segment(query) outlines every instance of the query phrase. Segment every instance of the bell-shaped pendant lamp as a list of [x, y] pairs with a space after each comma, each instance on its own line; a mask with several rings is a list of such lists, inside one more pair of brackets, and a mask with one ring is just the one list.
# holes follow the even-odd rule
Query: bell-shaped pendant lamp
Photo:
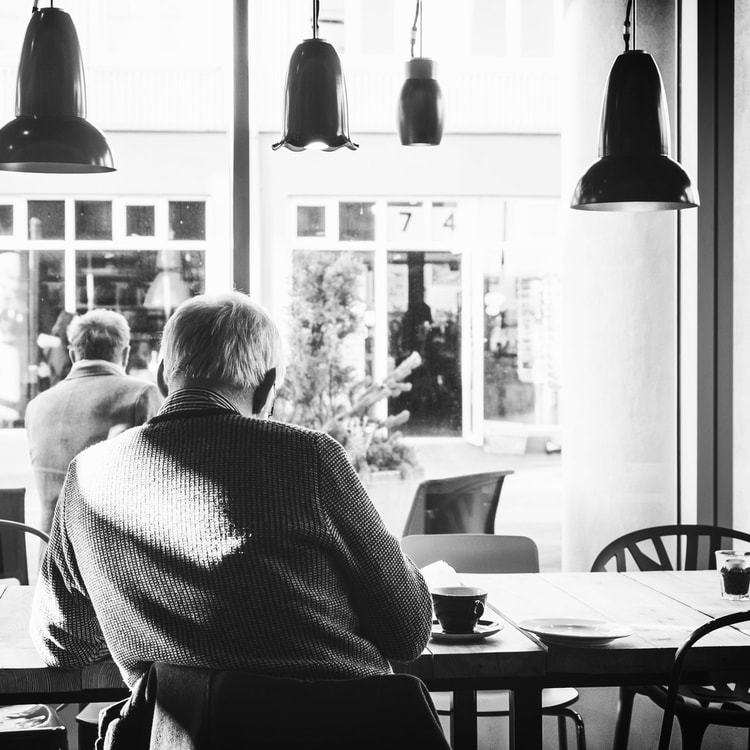
[[[402, 145], [415, 146], [423, 146], [439, 145], [442, 139], [444, 114], [442, 91], [435, 77], [435, 64], [433, 60], [421, 56], [422, 50], [422, 1], [417, 0], [416, 12], [411, 37], [411, 49], [412, 57], [406, 64], [406, 79], [401, 90], [398, 105], [398, 124], [399, 134]], [[420, 56], [414, 57], [414, 47], [418, 27], [420, 35]]]
[[287, 75], [284, 120], [284, 134], [281, 140], [272, 146], [274, 151], [284, 146], [293, 151], [314, 150], [333, 151], [345, 146], [353, 151], [359, 147], [349, 137], [347, 93], [340, 60], [334, 46], [318, 37], [319, 0], [313, 0], [313, 38], [305, 40], [297, 46], [291, 57]]
[[0, 130], [0, 170], [46, 173], [98, 173], [114, 171], [112, 155], [104, 135], [86, 120], [86, 102], [84, 72], [78, 37], [71, 18], [66, 12], [53, 7], [38, 9], [35, 3], [24, 40], [17, 77], [16, 117]]
[[602, 106], [599, 146], [599, 158], [578, 181], [571, 203], [571, 208], [583, 210], [630, 212], [672, 210], [699, 206], [698, 192], [684, 168], [670, 157], [670, 124], [661, 75], [652, 56], [641, 50], [628, 50], [631, 0], [629, 0], [626, 13], [625, 32], [626, 50], [616, 58], [609, 74]]

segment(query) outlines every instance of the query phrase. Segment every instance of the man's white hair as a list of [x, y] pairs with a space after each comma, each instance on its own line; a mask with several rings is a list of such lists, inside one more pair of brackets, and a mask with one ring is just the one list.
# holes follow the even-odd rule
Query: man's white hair
[[236, 292], [192, 297], [179, 306], [165, 326], [162, 342], [165, 381], [169, 386], [177, 376], [208, 381], [231, 391], [242, 392], [256, 389], [271, 368], [276, 368], [277, 387], [283, 378], [285, 364], [282, 338], [276, 325], [264, 309], [244, 294]]

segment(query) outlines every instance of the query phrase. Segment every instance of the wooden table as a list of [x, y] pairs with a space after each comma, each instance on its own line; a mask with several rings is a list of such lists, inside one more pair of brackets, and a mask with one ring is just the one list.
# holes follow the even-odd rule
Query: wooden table
[[[750, 603], [721, 600], [716, 570], [667, 572], [460, 575], [465, 584], [481, 586], [488, 591], [488, 602], [508, 622], [502, 632], [474, 646], [451, 646], [430, 644], [424, 657], [404, 669], [419, 675], [433, 690], [455, 690], [451, 732], [454, 749], [477, 748], [474, 689], [511, 689], [511, 747], [533, 750], [542, 749], [541, 690], [546, 687], [590, 687], [663, 683], [669, 674], [676, 649], [694, 628], [720, 615], [750, 608]], [[609, 620], [631, 626], [635, 634], [600, 647], [548, 646], [514, 627], [521, 620], [543, 617]], [[741, 626], [716, 632], [701, 641], [682, 678], [687, 682], [708, 682], [708, 670], [750, 669], [750, 628]], [[524, 651], [516, 641], [520, 634], [542, 651]]]
[[[462, 575], [464, 582], [488, 589], [488, 600], [507, 622], [499, 634], [478, 643], [461, 645], [430, 643], [421, 658], [408, 665], [397, 665], [397, 671], [407, 671], [422, 678], [431, 689], [454, 692], [452, 739], [454, 750], [476, 748], [476, 689], [511, 689], [511, 746], [532, 750], [542, 749], [541, 690], [545, 687], [561, 686], [580, 687], [664, 683], [669, 673], [676, 648], [694, 628], [719, 615], [748, 608], [747, 604], [721, 600], [716, 571], [685, 572]], [[128, 694], [113, 663], [103, 662], [78, 670], [67, 671], [45, 668], [27, 636], [32, 593], [28, 587], [8, 587], [0, 597], [0, 702], [79, 702], [116, 699]], [[601, 647], [547, 646], [514, 626], [520, 620], [539, 617], [566, 617], [610, 620], [632, 626], [635, 634]], [[747, 671], [750, 667], [750, 628], [729, 628], [710, 634], [697, 648], [684, 676], [686, 682], [706, 682], [708, 670], [730, 669]]]

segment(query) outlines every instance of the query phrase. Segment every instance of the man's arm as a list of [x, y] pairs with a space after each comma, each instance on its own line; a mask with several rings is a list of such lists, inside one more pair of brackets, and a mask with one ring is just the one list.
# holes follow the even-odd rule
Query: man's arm
[[351, 588], [364, 633], [388, 660], [405, 662], [416, 659], [422, 652], [430, 636], [432, 624], [432, 602], [424, 578], [409, 558], [403, 554], [398, 541], [385, 527], [342, 447], [331, 438], [325, 436], [320, 439], [321, 455], [321, 500], [339, 547], [344, 555], [347, 570], [352, 582]]
[[47, 665], [66, 668], [77, 668], [109, 656], [100, 626], [77, 569], [75, 554], [67, 534], [65, 520], [67, 499], [75, 482], [75, 461], [71, 467], [55, 511], [49, 543], [43, 559], [35, 592], [30, 625], [30, 633], [35, 646]]

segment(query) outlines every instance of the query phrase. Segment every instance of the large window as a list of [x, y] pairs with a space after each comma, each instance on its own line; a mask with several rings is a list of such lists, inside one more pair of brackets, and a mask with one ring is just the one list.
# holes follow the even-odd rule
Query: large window
[[128, 369], [153, 378], [160, 338], [165, 321], [180, 302], [205, 290], [206, 210], [205, 200], [146, 201], [141, 197], [135, 200], [21, 199], [3, 206], [0, 214], [3, 230], [0, 236], [0, 345], [2, 352], [0, 367], [0, 427], [22, 426], [26, 402], [56, 382], [68, 371], [65, 330], [72, 317], [98, 307], [116, 310], [126, 316], [131, 328], [131, 356]]

